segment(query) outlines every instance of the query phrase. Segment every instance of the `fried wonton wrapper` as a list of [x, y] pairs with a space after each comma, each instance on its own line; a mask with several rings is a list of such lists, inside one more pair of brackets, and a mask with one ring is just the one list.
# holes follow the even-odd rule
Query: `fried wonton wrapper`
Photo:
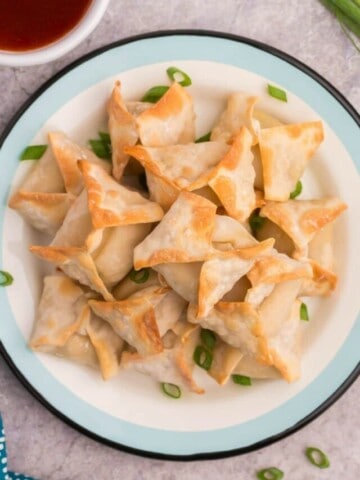
[[216, 344], [212, 352], [212, 361], [210, 369], [208, 370], [208, 374], [215, 379], [216, 382], [221, 385], [225, 385], [236, 367], [243, 356], [242, 352], [237, 348], [235, 348], [222, 341], [221, 339], [217, 339]]
[[159, 280], [159, 276], [157, 272], [151, 269], [147, 269], [148, 273], [147, 279], [142, 283], [138, 283], [131, 279], [129, 274], [124, 278], [120, 282], [113, 290], [112, 293], [116, 300], [122, 300], [126, 299], [135, 293], [145, 288], [155, 286], [159, 287], [161, 284]]
[[265, 206], [261, 209], [260, 214], [268, 218], [286, 232], [286, 233], [293, 241], [300, 254], [306, 255], [307, 246], [319, 230], [339, 216], [347, 207], [345, 203], [335, 197], [329, 197], [315, 200], [289, 200], [285, 202], [267, 202]]
[[239, 248], [250, 247], [258, 244], [258, 242], [239, 221], [225, 215], [215, 215], [215, 225], [212, 240], [213, 244], [216, 248], [221, 250]]
[[182, 192], [166, 214], [158, 226], [147, 236], [145, 240], [136, 247], [134, 251], [134, 265], [136, 270], [146, 267], [164, 263], [184, 263], [202, 260], [209, 256], [212, 249], [211, 243], [211, 239], [214, 227], [216, 206], [204, 198], [188, 192]]
[[84, 291], [67, 277], [58, 275], [45, 277], [44, 282], [44, 288], [37, 313], [35, 326], [30, 343], [32, 349], [61, 356], [94, 367], [100, 367], [104, 379], [111, 377], [117, 372], [120, 361], [120, 355], [124, 343], [107, 324], [92, 314], [87, 304], [89, 296]]
[[200, 273], [203, 263], [199, 262], [191, 262], [189, 263], [165, 263], [154, 266], [154, 270], [158, 272], [165, 280], [168, 285], [183, 298], [190, 303], [197, 303]]
[[184, 144], [193, 142], [195, 138], [195, 117], [192, 98], [181, 85], [175, 82], [157, 103], [140, 114], [136, 119], [141, 145], [154, 147], [179, 144]]
[[229, 215], [240, 221], [245, 221], [256, 207], [256, 200], [254, 186], [255, 171], [252, 164], [253, 160], [253, 156], [251, 149], [252, 136], [246, 128], [242, 127], [240, 131], [234, 138], [231, 148], [217, 166], [209, 173], [208, 183], [217, 195]]
[[50, 148], [49, 147], [40, 159], [35, 162], [31, 170], [26, 176], [20, 187], [20, 190], [28, 192], [36, 192], [59, 193], [65, 192], [65, 187], [63, 178], [54, 156]]
[[86, 240], [86, 247], [92, 258], [95, 264], [97, 271], [107, 288], [111, 288], [124, 278], [132, 268], [133, 264], [133, 253], [135, 246], [141, 242], [147, 236], [152, 226], [148, 223], [140, 224], [128, 225], [93, 230]]
[[99, 293], [107, 300], [113, 300], [113, 297], [106, 287], [99, 275], [93, 260], [91, 256], [85, 248], [79, 247], [31, 246], [30, 251], [40, 258], [50, 262], [59, 268], [71, 278]]
[[272, 365], [276, 367], [284, 378], [289, 382], [295, 381], [299, 378], [301, 369], [300, 364], [301, 340], [302, 340], [301, 329], [300, 308], [301, 302], [296, 299], [300, 291], [302, 280], [291, 280], [276, 285], [270, 295], [263, 301], [258, 310], [260, 319], [255, 330], [256, 334], [259, 338], [260, 360], [267, 365]]
[[138, 354], [132, 354], [125, 351], [122, 356], [121, 368], [128, 370], [132, 370], [150, 375], [157, 381], [163, 383], [170, 383], [199, 394], [204, 393], [204, 390], [198, 386], [193, 377], [193, 371], [194, 363], [192, 358], [194, 350], [199, 340], [199, 327], [192, 325], [185, 328], [174, 347], [170, 349], [166, 349], [162, 352], [154, 355], [150, 355], [145, 357]]
[[245, 353], [257, 354], [258, 350], [258, 340], [256, 336], [255, 331], [259, 318], [258, 314], [255, 308], [248, 303], [242, 302], [218, 302], [206, 317], [200, 318], [197, 317], [197, 305], [190, 305], [188, 309], [188, 320], [190, 323], [199, 324], [204, 328], [210, 329], [217, 333], [222, 340], [231, 346], [238, 348]]
[[262, 255], [269, 253], [273, 245], [273, 239], [268, 239], [262, 243], [254, 246], [225, 252], [219, 252], [218, 255], [204, 262], [200, 274], [198, 296], [198, 316], [201, 317], [208, 315], [211, 309], [234, 285], [240, 278], [249, 272], [257, 258]]
[[117, 81], [112, 92], [107, 108], [109, 117], [109, 131], [111, 139], [112, 153], [112, 160], [113, 166], [112, 173], [115, 179], [119, 181], [122, 176], [124, 170], [129, 160], [129, 155], [124, 152], [124, 146], [135, 145], [138, 140], [138, 134], [135, 117], [128, 109], [123, 100], [121, 93], [121, 83]]
[[258, 127], [258, 122], [253, 118], [254, 106], [258, 99], [258, 97], [248, 95], [242, 92], [238, 92], [229, 96], [226, 110], [222, 114], [219, 121], [212, 130], [211, 137], [211, 141], [216, 141], [228, 143], [232, 143], [236, 134], [240, 131], [241, 127], [244, 126], [252, 133], [252, 143], [257, 143]]
[[333, 235], [333, 224], [328, 224], [323, 229], [318, 232], [309, 244], [309, 250], [308, 254], [313, 272], [312, 278], [304, 281], [302, 287], [300, 295], [309, 296], [321, 295], [328, 296], [335, 290], [337, 282], [337, 276], [334, 272]]
[[80, 161], [79, 166], [83, 174], [88, 194], [88, 204], [93, 224], [95, 228], [100, 228], [159, 221], [163, 215], [163, 211], [159, 205], [144, 198], [137, 192], [130, 190], [119, 184], [99, 166], [85, 161]]
[[283, 253], [289, 256], [292, 256], [295, 246], [293, 242], [287, 234], [277, 225], [268, 219], [264, 217], [264, 222], [256, 232], [256, 236], [257, 240], [261, 241], [270, 238], [274, 238], [275, 240], [274, 248], [280, 253]]
[[266, 200], [285, 201], [289, 199], [290, 194], [295, 188], [297, 182], [302, 175], [307, 165], [322, 141], [324, 137], [322, 122], [316, 121], [290, 125], [285, 125], [261, 130], [259, 141], [263, 171], [264, 187]]
[[90, 299], [89, 304], [94, 313], [108, 322], [119, 336], [136, 349], [142, 355], [148, 355], [161, 352], [163, 348], [155, 315], [154, 306], [163, 298], [168, 289], [159, 288], [155, 291], [151, 291], [146, 294], [125, 300], [121, 301], [103, 302]]
[[18, 211], [25, 220], [36, 229], [49, 235], [54, 235], [62, 224], [67, 213], [75, 198], [72, 194], [64, 193], [29, 192], [20, 190], [10, 198], [9, 207]]
[[245, 376], [256, 379], [273, 379], [280, 378], [280, 373], [275, 367], [259, 363], [254, 356], [247, 355], [243, 355], [231, 373]]
[[99, 166], [105, 171], [110, 172], [111, 168], [109, 163], [99, 158], [90, 150], [84, 147], [79, 146], [69, 138], [62, 132], [50, 132], [48, 136], [51, 147], [64, 180], [66, 191], [76, 196], [80, 193], [84, 186], [82, 176], [78, 168], [78, 161], [85, 160]]
[[146, 171], [146, 180], [150, 195], [150, 200], [151, 200], [159, 204], [165, 212], [168, 211], [171, 206], [175, 201], [179, 194], [179, 190], [176, 188], [169, 182], [155, 175], [148, 171]]
[[152, 147], [144, 147], [140, 145], [125, 148], [125, 152], [134, 157], [140, 162], [147, 171], [167, 182], [175, 189], [185, 189], [189, 190], [198, 189], [206, 185], [206, 179], [207, 175], [215, 165], [217, 165], [227, 152], [229, 148], [227, 145], [217, 142], [206, 142], [202, 143], [189, 143], [185, 145], [173, 145], [160, 147], [156, 148]]
[[52, 241], [51, 246], [57, 246], [66, 247], [70, 246], [75, 247], [80, 247], [84, 246], [86, 239], [93, 228], [88, 207], [88, 202], [86, 189], [85, 188], [75, 200], [69, 209], [63, 222]]
[[248, 277], [253, 287], [263, 283], [274, 284], [299, 278], [312, 278], [312, 269], [309, 263], [300, 262], [291, 258], [286, 255], [277, 253], [275, 249], [272, 255], [263, 256], [257, 259], [254, 265], [247, 274]]

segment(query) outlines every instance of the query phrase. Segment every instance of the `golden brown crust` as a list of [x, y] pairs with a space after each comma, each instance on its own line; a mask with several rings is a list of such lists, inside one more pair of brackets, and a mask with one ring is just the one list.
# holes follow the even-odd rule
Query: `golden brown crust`
[[310, 259], [309, 261], [311, 265], [313, 274], [311, 278], [307, 280], [303, 283], [300, 295], [307, 296], [329, 296], [336, 288], [338, 279], [337, 275], [333, 272], [323, 267], [318, 263]]
[[256, 260], [254, 265], [247, 275], [252, 285], [255, 286], [264, 283], [270, 283], [268, 284], [278, 283], [299, 278], [312, 278], [312, 270], [309, 263], [304, 263], [296, 262], [289, 258], [277, 255], [270, 255], [268, 256], [264, 256]]

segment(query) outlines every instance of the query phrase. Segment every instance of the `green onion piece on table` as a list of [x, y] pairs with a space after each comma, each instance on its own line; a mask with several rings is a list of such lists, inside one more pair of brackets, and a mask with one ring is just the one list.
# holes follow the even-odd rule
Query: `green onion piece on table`
[[206, 329], [202, 329], [200, 335], [203, 345], [210, 350], [214, 350], [213, 349], [216, 343], [216, 336], [213, 331]]
[[21, 162], [22, 161], [27, 160], [37, 160], [41, 158], [47, 149], [47, 145], [32, 145], [25, 148], [20, 157]]
[[186, 87], [191, 85], [192, 81], [190, 77], [184, 72], [176, 67], [170, 67], [167, 69], [167, 73], [170, 79], [171, 80], [177, 82], [176, 77], [177, 76], [182, 78], [178, 83], [183, 86]]
[[235, 374], [233, 374], [232, 377], [233, 382], [236, 384], [242, 385], [245, 386], [250, 386], [252, 385], [251, 378], [246, 376]]
[[145, 268], [137, 271], [133, 269], [133, 270], [130, 272], [129, 277], [132, 281], [138, 284], [140, 284], [144, 283], [148, 280], [150, 273], [149, 274], [149, 269]]
[[257, 478], [260, 480], [279, 480], [283, 478], [284, 478], [284, 472], [279, 469], [275, 467], [270, 467], [257, 472]]
[[12, 284], [14, 280], [12, 275], [8, 272], [1, 270], [0, 271], [0, 285], [1, 287], [5, 287], [10, 285]]
[[307, 308], [307, 305], [305, 303], [301, 303], [300, 310], [300, 319], [305, 321], [309, 321], [309, 316]]
[[360, 12], [360, 0], [319, 0], [327, 9], [333, 13], [343, 29], [345, 33], [351, 41], [357, 50], [360, 51], [360, 46], [351, 35], [351, 31], [355, 35], [360, 39], [360, 22], [359, 18]]
[[148, 90], [142, 98], [141, 101], [145, 102], [154, 103], [155, 103], [168, 91], [169, 87], [167, 86], [154, 86]]
[[294, 191], [290, 193], [290, 199], [294, 199], [301, 194], [302, 190], [302, 185], [301, 181], [298, 181], [296, 184]]
[[195, 140], [195, 143], [201, 143], [210, 141], [211, 133], [211, 131], [206, 134], [202, 136]]
[[268, 91], [269, 95], [281, 101], [286, 102], [287, 102], [287, 95], [285, 91], [284, 90], [272, 85], [268, 84]]
[[265, 218], [260, 216], [259, 214], [260, 210], [258, 209], [256, 209], [252, 214], [249, 219], [249, 222], [253, 235], [261, 228], [265, 221]]
[[305, 452], [306, 456], [311, 463], [315, 466], [322, 469], [329, 468], [330, 466], [330, 462], [328, 458], [324, 452], [318, 448], [314, 447], [308, 447]]
[[197, 365], [205, 370], [209, 370], [211, 366], [213, 358], [211, 352], [204, 347], [200, 345], [198, 345], [195, 349], [194, 351], [193, 358], [194, 361]]
[[169, 383], [163, 383], [161, 384], [163, 392], [167, 395], [172, 398], [177, 399], [181, 397], [181, 390], [177, 385]]

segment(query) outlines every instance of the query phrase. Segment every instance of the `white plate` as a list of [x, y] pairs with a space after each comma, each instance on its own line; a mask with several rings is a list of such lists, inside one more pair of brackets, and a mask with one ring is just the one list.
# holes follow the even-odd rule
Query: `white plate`
[[[2, 253], [1, 269], [11, 272], [15, 279], [13, 285], [0, 291], [2, 318], [0, 337], [4, 355], [28, 388], [63, 419], [90, 435], [116, 446], [149, 455], [183, 458], [223, 456], [259, 447], [294, 430], [307, 422], [334, 400], [355, 376], [360, 330], [356, 322], [359, 300], [353, 289], [359, 284], [360, 266], [356, 240], [360, 239], [358, 175], [353, 160], [360, 158], [356, 114], [337, 92], [305, 67], [281, 53], [265, 51], [263, 46], [237, 39], [192, 33], [134, 39], [102, 50], [76, 63], [54, 79], [29, 103], [4, 136], [0, 157], [1, 164], [6, 166], [0, 179], [0, 193], [2, 197], [1, 249]], [[115, 80], [121, 79], [125, 99], [138, 99], [150, 86], [168, 83], [166, 68], [173, 64], [189, 73], [194, 83], [188, 90], [194, 96], [199, 136], [208, 131], [224, 107], [227, 95], [233, 91], [241, 90], [260, 96], [258, 107], [289, 123], [322, 119], [325, 127], [325, 140], [303, 178], [303, 199], [336, 194], [348, 204], [349, 209], [336, 223], [335, 245], [339, 286], [331, 298], [308, 301], [311, 319], [306, 328], [306, 341], [303, 358], [303, 374], [299, 381], [290, 385], [283, 381], [256, 381], [250, 389], [234, 386], [219, 387], [199, 372], [199, 381], [207, 388], [204, 397], [186, 393], [178, 402], [162, 395], [157, 384], [147, 377], [137, 374], [122, 373], [108, 382], [103, 382], [96, 371], [50, 356], [31, 352], [26, 346], [32, 327], [46, 267], [28, 253], [28, 246], [44, 240], [21, 220], [17, 213], [5, 207], [10, 187], [15, 189], [30, 167], [30, 163], [18, 163], [19, 154], [29, 143], [44, 143], [49, 130], [63, 130], [80, 143], [85, 143], [106, 127], [105, 104]], [[288, 103], [279, 102], [266, 94], [267, 83], [281, 85], [288, 93]]]

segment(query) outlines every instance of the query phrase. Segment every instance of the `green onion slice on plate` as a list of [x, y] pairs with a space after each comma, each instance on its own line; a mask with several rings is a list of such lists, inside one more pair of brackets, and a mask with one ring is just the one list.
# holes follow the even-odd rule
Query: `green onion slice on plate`
[[251, 215], [249, 219], [249, 222], [253, 235], [262, 227], [265, 221], [265, 218], [260, 216], [259, 213], [260, 209], [256, 209]]
[[216, 343], [216, 336], [213, 331], [206, 329], [202, 329], [200, 335], [202, 342], [207, 349], [212, 350], [213, 350], [214, 347]]
[[303, 302], [300, 307], [300, 319], [305, 321], [309, 321], [309, 316], [308, 312], [307, 305]]
[[1, 287], [5, 287], [10, 285], [12, 284], [14, 280], [12, 275], [8, 272], [1, 270], [0, 271], [0, 285]]
[[22, 161], [27, 160], [37, 160], [41, 158], [47, 149], [47, 145], [32, 145], [25, 148], [20, 157], [21, 162]]
[[287, 102], [287, 95], [285, 91], [284, 90], [273, 85], [268, 84], [268, 91], [269, 95], [275, 98], [284, 102]]
[[99, 138], [97, 139], [91, 139], [90, 138], [89, 143], [93, 152], [100, 158], [107, 160], [111, 160], [112, 156], [111, 140], [110, 137], [109, 133], [105, 132], [99, 132]]
[[143, 102], [155, 103], [168, 91], [169, 87], [160, 85], [159, 86], [155, 86], [149, 89], [144, 95], [141, 100]]
[[279, 480], [283, 478], [284, 478], [284, 473], [279, 469], [275, 467], [270, 467], [257, 472], [257, 478], [260, 480]]
[[301, 194], [302, 190], [302, 184], [300, 180], [296, 183], [295, 190], [290, 193], [290, 199], [294, 199]]
[[210, 141], [211, 133], [211, 131], [206, 134], [202, 136], [195, 140], [195, 143], [201, 143]]
[[305, 452], [306, 456], [311, 463], [315, 466], [322, 469], [329, 468], [330, 466], [330, 462], [327, 456], [323, 451], [318, 448], [314, 447], [308, 447]]
[[150, 273], [149, 274], [149, 269], [145, 268], [142, 269], [137, 271], [133, 269], [130, 273], [129, 276], [129, 277], [132, 281], [138, 284], [140, 284], [144, 283], [148, 280]]
[[194, 361], [197, 365], [205, 370], [209, 370], [211, 366], [213, 358], [213, 357], [210, 351], [203, 346], [202, 345], [198, 345], [195, 349], [194, 351], [193, 358]]
[[177, 385], [170, 383], [163, 383], [161, 384], [163, 392], [167, 395], [172, 398], [177, 399], [181, 397], [181, 389]]
[[[183, 71], [177, 68], [172, 66], [167, 69], [167, 73], [170, 79], [171, 80], [177, 82], [181, 85], [185, 87], [192, 85], [192, 81], [188, 74], [187, 74]], [[177, 80], [176, 77], [181, 78], [181, 80]]]
[[232, 377], [233, 382], [236, 384], [242, 385], [245, 386], [251, 386], [252, 384], [251, 379], [250, 377], [236, 374], [233, 374]]

